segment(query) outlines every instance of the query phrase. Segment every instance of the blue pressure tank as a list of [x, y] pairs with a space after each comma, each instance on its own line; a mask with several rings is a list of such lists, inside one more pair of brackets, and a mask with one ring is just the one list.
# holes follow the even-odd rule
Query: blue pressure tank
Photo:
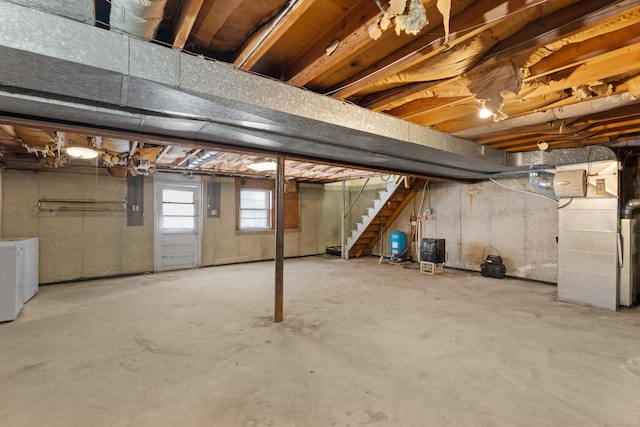
[[403, 232], [399, 231], [394, 231], [396, 232], [391, 233], [390, 240], [391, 238], [391, 250], [392, 258], [398, 258], [403, 256], [406, 251], [407, 247], [406, 236]]

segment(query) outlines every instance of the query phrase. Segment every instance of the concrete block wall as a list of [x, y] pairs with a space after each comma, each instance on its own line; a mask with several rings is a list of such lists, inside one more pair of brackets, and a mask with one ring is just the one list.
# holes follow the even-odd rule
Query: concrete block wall
[[[525, 193], [532, 191], [527, 178], [497, 181], [513, 190], [507, 189], [491, 181], [469, 184], [439, 183], [430, 185], [428, 191], [419, 193], [389, 229], [382, 240], [377, 243], [373, 253], [388, 255], [390, 234], [396, 230], [404, 232], [412, 244], [411, 253], [417, 260], [415, 244], [410, 238], [411, 226], [410, 217], [413, 212], [422, 220], [422, 238], [442, 238], [446, 239], [447, 266], [480, 272], [480, 265], [488, 254], [495, 254], [493, 247], [502, 255], [509, 276], [553, 283], [557, 283], [558, 259], [557, 255], [558, 217], [557, 203], [537, 195]], [[428, 220], [424, 220], [422, 214], [427, 206], [433, 210]]]
[[[114, 178], [99, 170], [94, 175], [54, 172], [38, 172], [9, 170], [3, 172], [1, 178], [2, 195], [0, 206], [0, 237], [40, 237], [40, 283], [50, 283], [76, 279], [154, 271], [153, 243], [154, 223], [153, 206], [153, 177], [144, 178], [144, 226], [127, 226], [126, 213], [84, 212], [39, 212], [38, 199], [77, 199], [122, 200], [127, 197], [126, 181]], [[217, 178], [221, 185], [221, 207], [220, 218], [203, 218], [202, 266], [271, 259], [274, 255], [274, 232], [237, 232], [235, 224], [235, 184], [233, 179]], [[341, 191], [326, 190], [323, 185], [302, 183], [299, 187], [300, 195], [300, 228], [285, 231], [285, 256], [291, 257], [324, 253], [325, 247], [340, 241], [340, 213]]]

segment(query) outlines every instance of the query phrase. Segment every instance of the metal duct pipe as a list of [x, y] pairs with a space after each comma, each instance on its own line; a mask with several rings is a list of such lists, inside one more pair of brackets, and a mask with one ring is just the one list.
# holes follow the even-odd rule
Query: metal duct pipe
[[607, 111], [616, 108], [627, 105], [631, 105], [640, 102], [640, 97], [635, 97], [627, 92], [622, 93], [589, 100], [579, 103], [556, 108], [542, 112], [539, 112], [528, 115], [500, 121], [481, 126], [452, 133], [452, 135], [463, 138], [476, 137], [501, 130], [507, 130], [523, 126], [527, 126], [545, 123], [568, 118], [579, 117], [595, 113]]
[[548, 176], [543, 176], [538, 172], [531, 172], [529, 180], [530, 184], [535, 187], [547, 190], [553, 190], [553, 178]]
[[156, 32], [159, 25], [162, 20], [167, 0], [112, 0], [110, 16], [110, 25], [111, 29], [118, 30], [146, 40], [150, 40], [155, 37]]
[[608, 144], [607, 145], [608, 147], [613, 148], [637, 147], [639, 147], [640, 145], [640, 139], [634, 138], [636, 139], [627, 139], [618, 141], [614, 143]]
[[624, 218], [630, 218], [634, 210], [639, 209], [640, 207], [640, 199], [636, 198], [637, 199], [632, 199], [628, 200], [626, 204], [621, 208], [621, 217]]

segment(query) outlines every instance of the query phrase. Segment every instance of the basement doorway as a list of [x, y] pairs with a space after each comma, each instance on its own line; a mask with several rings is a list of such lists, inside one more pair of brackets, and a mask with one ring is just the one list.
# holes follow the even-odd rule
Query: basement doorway
[[200, 256], [202, 223], [201, 210], [201, 183], [180, 184], [155, 181], [155, 201], [154, 266], [156, 271], [162, 271], [195, 268], [200, 266]]

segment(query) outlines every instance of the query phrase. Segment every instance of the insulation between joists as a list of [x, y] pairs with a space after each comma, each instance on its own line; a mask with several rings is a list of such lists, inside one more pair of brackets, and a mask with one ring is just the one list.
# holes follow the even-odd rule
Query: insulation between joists
[[112, 29], [116, 29], [143, 39], [148, 40], [153, 38], [162, 19], [167, 0], [112, 0], [110, 16], [110, 25]]

